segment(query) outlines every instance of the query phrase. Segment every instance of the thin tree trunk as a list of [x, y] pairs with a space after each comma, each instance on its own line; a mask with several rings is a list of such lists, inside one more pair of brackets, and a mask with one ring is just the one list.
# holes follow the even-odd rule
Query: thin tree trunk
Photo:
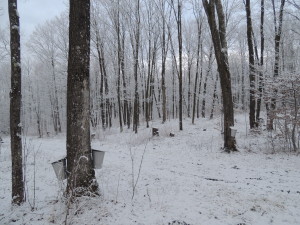
[[17, 0], [8, 0], [8, 6], [10, 26], [10, 39], [11, 61], [11, 80], [10, 103], [10, 126], [11, 148], [12, 170], [12, 203], [19, 205], [25, 202], [24, 182], [23, 173], [22, 139], [21, 136], [22, 135], [21, 114], [21, 104], [22, 99], [21, 88], [21, 64], [20, 41], [20, 36], [19, 17], [17, 9]]
[[134, 77], [135, 81], [134, 98], [134, 106], [133, 125], [133, 130], [136, 134], [138, 132], [139, 114], [139, 102], [138, 83], [138, 67], [139, 55], [139, 51], [140, 31], [140, 0], [137, 0], [136, 13], [136, 21], [135, 35], [135, 40], [134, 59]]
[[[162, 23], [162, 61], [161, 80], [162, 98], [162, 123], [165, 123], [166, 121], [167, 115], [166, 104], [166, 87], [165, 82], [166, 64], [167, 53], [166, 44], [166, 28], [165, 30], [166, 24], [165, 15], [163, 15], [162, 18], [163, 22]], [[162, 8], [164, 14], [165, 6], [165, 1], [163, 0], [162, 3]]]
[[176, 89], [175, 76], [175, 69], [174, 69], [176, 65], [176, 63], [174, 66], [174, 60], [172, 64], [173, 71], [172, 72], [173, 76], [172, 79], [173, 77], [172, 82], [172, 116], [174, 120], [176, 116], [176, 97], [175, 92], [176, 94], [175, 87]]
[[262, 97], [264, 86], [263, 65], [264, 67], [264, 0], [261, 0], [261, 8], [260, 27], [260, 33], [261, 43], [260, 56], [260, 60], [259, 67], [260, 65], [259, 77], [259, 81], [258, 86], [259, 84], [258, 91], [258, 96], [259, 94], [257, 101], [256, 117], [256, 121], [259, 121], [261, 108]]
[[201, 58], [200, 73], [200, 78], [199, 87], [197, 101], [197, 118], [201, 117], [200, 116], [200, 103], [201, 89], [202, 85], [203, 71], [203, 50], [200, 51], [202, 51], [201, 54]]
[[191, 104], [191, 75], [192, 63], [193, 59], [189, 59], [187, 60], [191, 62], [188, 63], [188, 75], [187, 73], [188, 77], [188, 98], [187, 113], [188, 118], [190, 118]]
[[197, 41], [197, 53], [196, 70], [195, 81], [194, 85], [193, 100], [192, 117], [192, 124], [194, 124], [195, 120], [196, 105], [197, 95], [197, 88], [198, 84], [199, 70], [200, 52], [201, 50], [201, 61], [203, 60], [202, 43], [201, 35], [202, 33], [202, 20], [201, 22], [197, 20], [197, 32], [198, 36]]
[[[148, 42], [148, 59], [147, 66], [148, 64], [147, 75], [146, 91], [145, 96], [146, 104], [145, 108], [146, 126], [148, 128], [149, 128], [150, 112], [150, 108], [151, 102], [150, 104], [150, 99], [152, 99], [151, 93], [152, 91], [152, 86], [151, 88], [152, 82], [152, 74], [151, 65], [152, 51], [151, 44], [152, 46], [151, 39], [151, 31], [149, 27], [148, 34], [149, 37]], [[148, 19], [149, 20], [150, 20], [149, 16]]]
[[179, 130], [183, 130], [183, 86], [183, 82], [182, 61], [182, 24], [181, 19], [182, 15], [181, 14], [182, 2], [179, 0], [178, 1], [178, 15], [177, 21], [178, 35], [179, 53], [179, 72], [178, 76], [179, 82]]
[[58, 93], [57, 88], [56, 81], [55, 66], [54, 62], [54, 58], [53, 57], [51, 58], [52, 74], [54, 90], [54, 103], [53, 101], [54, 106], [54, 110], [53, 115], [55, 119], [55, 132], [56, 134], [61, 133], [61, 125], [59, 111]]
[[[106, 127], [105, 118], [105, 114], [104, 97], [104, 70], [103, 65], [104, 67], [103, 58], [103, 57], [101, 49], [101, 43], [100, 36], [98, 28], [96, 28], [96, 47], [97, 51], [98, 59], [100, 74], [100, 111], [100, 115], [102, 124], [102, 128], [105, 129]], [[97, 24], [96, 21], [95, 23]]]
[[116, 24], [116, 26], [118, 45], [117, 49], [118, 59], [118, 72], [117, 89], [117, 95], [119, 116], [120, 132], [124, 131], [123, 130], [122, 119], [122, 115], [121, 98], [121, 92], [120, 88], [121, 82], [121, 53], [121, 48], [120, 31], [120, 13], [119, 4], [119, 0], [118, 1]]
[[218, 75], [216, 75], [216, 78], [214, 86], [213, 98], [211, 111], [210, 115], [210, 119], [213, 119], [215, 106], [216, 99], [218, 98], [217, 91]]
[[124, 106], [124, 110], [123, 108], [124, 113], [123, 115], [124, 125], [127, 124], [127, 127], [129, 130], [130, 126], [130, 108], [128, 102], [126, 79], [125, 68], [125, 31], [123, 31], [122, 39], [121, 44], [121, 67], [123, 86], [123, 90]]
[[244, 44], [243, 46], [241, 42], [240, 45], [240, 56], [241, 72], [241, 100], [242, 110], [245, 110], [245, 95], [246, 97], [245, 90], [245, 63], [246, 59], [245, 55]]
[[[215, 51], [215, 55], [218, 66], [219, 73], [222, 92], [223, 103], [224, 117], [224, 150], [228, 152], [232, 151], [236, 151], [236, 143], [235, 138], [231, 134], [231, 127], [234, 126], [234, 116], [232, 96], [231, 85], [231, 81], [229, 67], [226, 36], [225, 18], [222, 5], [221, 0], [210, 0], [208, 4], [208, 0], [203, 0], [203, 4], [207, 15], [208, 20]], [[218, 26], [215, 18], [215, 10], [216, 8], [218, 19]]]
[[255, 107], [256, 103], [255, 98], [255, 79], [254, 50], [252, 37], [253, 31], [252, 26], [251, 11], [250, 0], [246, 0], [246, 4], [245, 5], [246, 9], [247, 23], [247, 36], [249, 55], [249, 72], [250, 92], [250, 100], [249, 107], [250, 111], [249, 116], [250, 129], [252, 129], [256, 127], [255, 114]]
[[[275, 52], [274, 69], [273, 78], [277, 78], [279, 74], [279, 70], [280, 50], [280, 44], [282, 31], [283, 15], [283, 11], [285, 3], [285, 0], [281, 0], [281, 2], [279, 14], [279, 21], [277, 26], [277, 23], [275, 5], [274, 0], [272, 0], [273, 12], [274, 16], [274, 20], [275, 38], [274, 37], [275, 45]], [[275, 88], [273, 91], [270, 105], [267, 109], [267, 113], [268, 117], [267, 122], [267, 129], [269, 130], [273, 130], [273, 123], [275, 115], [276, 101], [276, 97], [278, 90]]]
[[209, 56], [208, 67], [205, 78], [204, 83], [203, 89], [202, 104], [201, 112], [202, 118], [205, 118], [205, 113], [206, 107], [205, 109], [206, 101], [206, 93], [207, 83], [208, 77], [211, 72], [212, 67], [213, 57], [212, 58], [213, 54], [212, 55], [213, 51], [213, 46], [211, 46]]

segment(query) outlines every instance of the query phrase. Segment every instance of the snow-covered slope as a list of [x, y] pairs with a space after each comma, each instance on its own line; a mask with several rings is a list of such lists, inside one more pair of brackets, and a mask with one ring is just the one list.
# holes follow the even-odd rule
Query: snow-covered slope
[[[300, 224], [300, 157], [294, 154], [279, 152], [273, 155], [266, 142], [264, 133], [249, 134], [245, 127], [244, 115], [238, 115], [237, 120], [237, 142], [240, 152], [229, 154], [221, 152], [222, 142], [220, 123], [220, 118], [212, 120], [198, 119], [196, 125], [191, 125], [191, 120], [184, 120], [184, 131], [178, 132], [178, 121], [170, 121], [166, 124], [154, 123], [150, 126], [159, 128], [160, 137], [151, 137], [151, 129], [141, 128], [136, 136], [130, 129], [120, 133], [117, 128], [98, 133], [92, 144], [93, 148], [106, 151], [103, 168], [96, 171], [96, 176], [101, 189], [101, 197], [91, 198], [81, 198], [68, 209], [65, 201], [62, 197], [65, 183], [57, 181], [50, 163], [65, 156], [65, 139], [61, 137], [39, 139], [35, 138], [27, 138], [28, 154], [26, 166], [27, 196], [28, 202], [20, 207], [10, 207], [11, 172], [9, 144], [9, 139], [5, 138], [1, 147], [0, 162], [0, 224], [64, 224], [67, 219], [67, 224], [140, 225], [165, 225], [170, 224], [217, 225], [258, 224], [296, 225]], [[35, 204], [33, 189], [35, 179]], [[174, 133], [175, 137], [168, 136], [170, 132]], [[133, 185], [136, 186], [133, 197]], [[34, 167], [36, 171], [36, 175], [34, 180]], [[35, 209], [30, 210], [34, 203]], [[34, 154], [37, 158], [34, 164]]]

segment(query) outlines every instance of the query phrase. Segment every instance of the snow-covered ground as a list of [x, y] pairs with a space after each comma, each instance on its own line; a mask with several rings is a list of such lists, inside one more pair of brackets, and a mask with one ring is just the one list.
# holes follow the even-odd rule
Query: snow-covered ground
[[[67, 219], [67, 224], [90, 225], [96, 224], [111, 225], [157, 225], [179, 224], [172, 221], [195, 225], [219, 225], [255, 224], [300, 225], [300, 156], [286, 152], [279, 152], [272, 154], [272, 147], [267, 143], [264, 132], [249, 134], [245, 127], [245, 115], [237, 115], [237, 141], [239, 152], [231, 154], [223, 153], [220, 149], [223, 141], [220, 132], [220, 118], [212, 120], [201, 119], [197, 120], [196, 125], [192, 125], [190, 120], [184, 120], [184, 131], [178, 131], [178, 121], [170, 121], [166, 124], [152, 123], [151, 127], [159, 127], [160, 137], [151, 137], [151, 129], [140, 127], [138, 135], [133, 134], [131, 130], [126, 130], [121, 134], [117, 128], [98, 133], [92, 143], [93, 148], [106, 151], [103, 168], [96, 171], [96, 177], [101, 189], [101, 197], [93, 198], [81, 198], [68, 209], [62, 196], [65, 186], [65, 182], [58, 182], [50, 163], [65, 156], [65, 140], [64, 136], [40, 139], [36, 138], [26, 138], [28, 153], [26, 166], [27, 176], [27, 203], [20, 207], [12, 207], [10, 203], [11, 193], [11, 168], [9, 144], [9, 139], [5, 138], [1, 147], [0, 160], [0, 224], [26, 224], [30, 225], [43, 224], [64, 224]], [[174, 133], [176, 137], [169, 137], [170, 132]], [[133, 182], [136, 188], [133, 195]], [[36, 171], [34, 180], [34, 167]], [[31, 211], [31, 206], [36, 208]]]

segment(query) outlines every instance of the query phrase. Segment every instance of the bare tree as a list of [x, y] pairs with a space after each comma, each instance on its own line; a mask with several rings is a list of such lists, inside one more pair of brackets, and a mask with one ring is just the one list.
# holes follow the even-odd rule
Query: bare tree
[[67, 166], [68, 176], [67, 193], [71, 196], [75, 196], [86, 195], [92, 193], [97, 193], [98, 185], [95, 179], [95, 174], [92, 163], [91, 154], [90, 131], [90, 85], [89, 78], [90, 56], [90, 0], [70, 0], [69, 33], [69, 49], [68, 72], [67, 105]]
[[[183, 66], [182, 55], [182, 50], [183, 52], [182, 45], [182, 0], [178, 0], [177, 3], [177, 10], [175, 5], [174, 0], [171, 0], [171, 5], [173, 9], [176, 23], [177, 27], [178, 50], [178, 54], [179, 62], [178, 68], [176, 68], [178, 77], [178, 84], [179, 92], [178, 94], [179, 102], [178, 106], [179, 110], [179, 130], [183, 130], [183, 71], [182, 64]], [[172, 52], [174, 59], [175, 63], [177, 61], [173, 45], [171, 44]]]
[[117, 53], [118, 65], [118, 69], [117, 74], [118, 72], [117, 85], [117, 95], [119, 114], [119, 119], [120, 129], [121, 133], [123, 130], [122, 119], [122, 115], [121, 108], [122, 110], [121, 103], [121, 75], [122, 69], [121, 71], [122, 55], [121, 34], [121, 32], [120, 25], [121, 27], [120, 20], [120, 7], [119, 0], [117, 2], [117, 10], [116, 14], [114, 18], [114, 22], [117, 38]]
[[[275, 36], [274, 41], [275, 42], [274, 49], [275, 50], [274, 67], [273, 78], [277, 78], [279, 75], [280, 70], [279, 66], [280, 56], [280, 45], [282, 34], [283, 16], [284, 10], [285, 0], [281, 0], [281, 4], [280, 5], [278, 23], [276, 13], [275, 4], [274, 0], [272, 0], [273, 11], [274, 25]], [[279, 91], [275, 89], [271, 100], [271, 103], [267, 105], [267, 112], [268, 116], [267, 127], [268, 130], [273, 130], [273, 124], [274, 116], [276, 105], [276, 99], [277, 91]]]
[[296, 3], [296, 0], [288, 0], [287, 2], [289, 3], [299, 10], [300, 10], [300, 3]]
[[[57, 33], [59, 25], [64, 22], [62, 17], [56, 19], [51, 21], [47, 21], [45, 25], [37, 27], [32, 35], [30, 40], [27, 45], [31, 52], [42, 62], [48, 67], [49, 75], [48, 93], [51, 107], [51, 114], [53, 125], [54, 130], [56, 135], [62, 131], [62, 117], [61, 115], [62, 111], [60, 108], [60, 101], [59, 101], [61, 94], [59, 90], [60, 83], [59, 74], [62, 71], [59, 71], [59, 64], [60, 64], [58, 56], [63, 54], [61, 62], [66, 64], [67, 54], [66, 56], [67, 47], [58, 42], [65, 41], [64, 38], [68, 39], [65, 34], [61, 35]], [[65, 68], [62, 69], [65, 70]]]
[[[157, 24], [157, 17], [154, 17], [154, 11], [153, 2], [152, 4], [150, 0], [146, 8], [146, 12], [147, 18], [146, 16], [147, 32], [148, 40], [147, 63], [147, 77], [145, 95], [145, 112], [146, 126], [149, 127], [149, 123], [153, 108], [153, 97], [157, 106], [157, 99], [155, 93], [154, 87], [155, 73], [158, 44], [159, 33], [155, 32], [157, 27], [155, 27], [155, 24]], [[158, 110], [159, 118], [160, 116], [160, 111]]]
[[208, 65], [207, 70], [205, 76], [203, 88], [202, 105], [201, 110], [201, 114], [202, 118], [205, 118], [206, 108], [205, 110], [206, 103], [206, 99], [207, 85], [208, 77], [212, 74], [212, 70], [213, 58], [213, 46], [211, 46], [209, 52], [208, 61]]
[[[211, 33], [212, 39], [214, 46], [216, 60], [217, 62], [220, 79], [222, 94], [223, 101], [224, 121], [224, 150], [228, 152], [232, 151], [236, 151], [236, 143], [235, 138], [231, 133], [231, 127], [234, 126], [234, 116], [232, 96], [231, 83], [228, 58], [228, 52], [226, 37], [226, 28], [225, 23], [226, 23], [222, 5], [221, 0], [206, 0], [202, 0], [204, 8], [206, 12]], [[217, 24], [215, 10], [217, 11], [218, 27]]]
[[11, 60], [11, 81], [10, 104], [10, 125], [11, 147], [12, 169], [12, 202], [19, 205], [25, 201], [24, 183], [23, 174], [23, 168], [22, 145], [22, 141], [21, 137], [22, 133], [21, 114], [21, 101], [22, 97], [21, 92], [21, 63], [19, 23], [19, 15], [17, 9], [17, 0], [8, 0], [8, 5], [10, 25], [10, 38]]
[[183, 86], [183, 82], [182, 77], [183, 79], [182, 62], [182, 21], [181, 23], [182, 17], [182, 2], [179, 0], [178, 1], [177, 20], [178, 41], [179, 49], [178, 48], [179, 53], [179, 71], [178, 75], [179, 85], [179, 130], [183, 130]]
[[213, 98], [211, 111], [210, 115], [210, 119], [213, 119], [215, 107], [217, 98], [218, 98], [217, 91], [218, 77], [219, 79], [218, 74], [216, 74], [216, 78], [214, 83], [214, 87]]
[[258, 123], [260, 116], [261, 104], [263, 91], [264, 81], [263, 71], [264, 59], [264, 50], [265, 44], [264, 25], [264, 13], [265, 11], [264, 6], [265, 8], [264, 0], [261, 0], [261, 6], [260, 25], [260, 57], [259, 68], [260, 66], [259, 73], [258, 93], [259, 95], [257, 101], [256, 116], [256, 120]]
[[135, 82], [134, 95], [134, 100], [133, 119], [133, 129], [136, 134], [138, 132], [139, 114], [139, 101], [138, 82], [138, 70], [139, 56], [140, 36], [140, 0], [136, 0], [136, 5], [135, 18], [136, 22], [134, 32], [134, 42], [133, 46], [134, 64], [134, 78]]
[[[194, 86], [193, 97], [192, 119], [192, 124], [194, 124], [195, 118], [196, 107], [198, 104], [196, 103], [197, 97], [197, 90], [199, 75], [199, 69], [201, 65], [201, 71], [202, 73], [203, 57], [203, 43], [202, 33], [203, 21], [202, 10], [198, 1], [194, 1], [196, 2], [193, 2], [193, 9], [196, 20], [197, 26], [197, 44], [196, 63], [196, 70]], [[200, 85], [199, 88], [200, 90]]]
[[254, 57], [254, 50], [252, 37], [253, 33], [252, 23], [251, 12], [250, 0], [246, 0], [245, 6], [246, 10], [247, 22], [247, 39], [248, 43], [249, 59], [249, 71], [250, 91], [250, 102], [249, 107], [250, 111], [249, 114], [249, 118], [250, 128], [252, 129], [256, 127], [255, 114], [255, 108], [256, 104], [255, 95], [255, 67], [254, 62], [255, 64]]
[[168, 40], [166, 40], [166, 16], [167, 16], [165, 12], [165, 1], [163, 0], [161, 2], [161, 11], [160, 9], [162, 16], [162, 35], [161, 40], [162, 38], [161, 49], [162, 50], [161, 57], [162, 57], [161, 80], [162, 100], [162, 121], [163, 123], [166, 122], [167, 116], [167, 106], [166, 87], [166, 80], [165, 82], [166, 76], [166, 63], [168, 48]]

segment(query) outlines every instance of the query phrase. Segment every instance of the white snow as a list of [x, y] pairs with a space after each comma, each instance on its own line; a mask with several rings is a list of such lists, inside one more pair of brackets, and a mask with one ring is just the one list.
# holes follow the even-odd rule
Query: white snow
[[[190, 120], [184, 120], [184, 131], [178, 131], [178, 121], [174, 120], [162, 125], [160, 122], [152, 123], [152, 127], [158, 127], [160, 136], [151, 138], [151, 129], [141, 128], [136, 136], [131, 130], [126, 130], [120, 134], [118, 127], [97, 134], [92, 144], [93, 148], [106, 151], [102, 170], [96, 170], [96, 177], [101, 190], [101, 197], [91, 198], [83, 197], [73, 204], [67, 217], [67, 224], [140, 225], [166, 225], [174, 220], [183, 221], [192, 225], [222, 225], [253, 224], [296, 225], [300, 224], [300, 156], [286, 152], [278, 152], [273, 155], [266, 142], [265, 133], [250, 134], [246, 132], [244, 115], [238, 115], [235, 127], [239, 131], [236, 136], [240, 152], [231, 154], [221, 152], [222, 140], [220, 129], [220, 118], [212, 120], [201, 119], [197, 120], [196, 125], [192, 125]], [[33, 148], [29, 151], [26, 169], [27, 173], [27, 203], [20, 207], [12, 207], [10, 203], [11, 199], [11, 167], [9, 145], [8, 136], [1, 147], [0, 158], [0, 224], [28, 224], [32, 225], [43, 224], [64, 224], [67, 210], [67, 205], [62, 196], [65, 186], [64, 182], [58, 182], [50, 163], [65, 155], [65, 139], [61, 137], [39, 139], [32, 137], [32, 145], [37, 146], [41, 143], [40, 150]], [[36, 185], [35, 210], [31, 211], [34, 197], [33, 190], [33, 154], [37, 153], [36, 170]], [[133, 187], [139, 175], [138, 180], [133, 199]], [[176, 137], [169, 137], [170, 132], [174, 133]]]

